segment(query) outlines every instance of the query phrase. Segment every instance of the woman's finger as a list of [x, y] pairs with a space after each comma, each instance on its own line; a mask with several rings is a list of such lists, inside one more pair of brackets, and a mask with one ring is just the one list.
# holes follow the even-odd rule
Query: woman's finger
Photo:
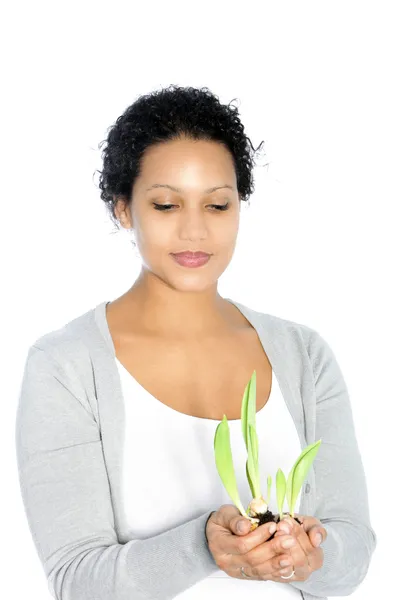
[[[226, 565], [222, 565], [224, 570], [233, 576], [243, 579], [240, 568], [243, 567], [248, 578], [259, 580], [275, 580], [279, 575], [279, 570], [285, 567], [279, 563], [284, 560], [289, 562], [290, 569], [283, 572], [289, 575], [294, 567], [294, 561], [296, 561], [296, 574], [298, 579], [294, 575], [290, 581], [296, 580], [303, 580], [308, 577], [309, 571], [307, 558], [293, 536], [286, 535], [277, 537], [254, 548], [250, 552], [239, 555], [231, 556]], [[283, 543], [290, 539], [294, 540], [295, 546], [288, 549], [283, 548]], [[292, 556], [293, 549], [297, 546], [296, 554]], [[279, 581], [284, 582], [284, 578]]]
[[[307, 536], [304, 532], [299, 524], [293, 520], [292, 521], [291, 536], [296, 540], [296, 544], [289, 550], [293, 563], [293, 568], [295, 573], [291, 579], [303, 581], [307, 579], [312, 571], [312, 569], [309, 558], [309, 551], [313, 550]], [[278, 575], [288, 575], [292, 572], [292, 568], [287, 568], [279, 571]], [[303, 536], [308, 539], [308, 546], [306, 541]]]
[[232, 567], [236, 568], [247, 565], [249, 567], [256, 566], [276, 557], [282, 555], [288, 556], [289, 552], [283, 545], [291, 536], [287, 535], [269, 539], [271, 537], [270, 533], [261, 543], [255, 542], [250, 539], [256, 530], [244, 537], [238, 538], [237, 543], [238, 551], [232, 553], [231, 558]]
[[[307, 533], [311, 543], [314, 548], [317, 547], [326, 540], [327, 536], [327, 532], [320, 521], [317, 518], [299, 515], [295, 512], [294, 516], [299, 519], [301, 523], [300, 527]], [[276, 535], [280, 535], [283, 534], [282, 525], [289, 521], [291, 525], [293, 525], [293, 521], [298, 522], [290, 517], [285, 517], [281, 522], [277, 524], [277, 531]]]
[[[245, 566], [245, 574], [254, 579], [279, 581], [284, 584], [285, 580], [281, 578], [281, 574], [287, 576], [294, 570], [296, 571], [289, 581], [303, 581], [307, 579], [311, 572], [308, 557], [298, 542], [294, 533], [290, 536], [286, 535], [277, 537], [253, 550], [249, 555], [243, 557], [242, 566]], [[294, 539], [294, 545], [288, 549], [284, 549], [282, 545], [284, 541], [290, 539]], [[280, 564], [282, 560], [288, 561], [290, 565], [286, 566]], [[276, 553], [281, 546], [281, 555], [274, 555], [271, 553]]]
[[[323, 549], [313, 546], [307, 533], [311, 527], [319, 528], [318, 522], [313, 525], [307, 522], [307, 532], [304, 528], [303, 525], [299, 525], [297, 522], [290, 518], [292, 527], [292, 535], [295, 536], [298, 544], [307, 558], [308, 564], [312, 572], [322, 567], [323, 563]], [[292, 553], [295, 562], [296, 558], [293, 552]], [[284, 523], [286, 518], [281, 522]], [[303, 563], [300, 568], [303, 568]], [[282, 531], [278, 537], [283, 533]]]
[[[313, 546], [317, 547], [323, 543], [326, 539], [328, 534], [326, 530], [318, 519], [311, 517], [306, 516], [302, 518], [303, 522], [303, 529], [308, 535]], [[319, 534], [321, 535], [321, 540], [319, 544], [318, 542]]]

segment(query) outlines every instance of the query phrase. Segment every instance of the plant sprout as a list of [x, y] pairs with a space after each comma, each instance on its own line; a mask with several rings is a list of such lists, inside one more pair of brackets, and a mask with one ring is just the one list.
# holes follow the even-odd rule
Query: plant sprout
[[[256, 431], [256, 371], [253, 371], [252, 377], [246, 386], [243, 396], [241, 410], [241, 416], [242, 432], [247, 451], [246, 474], [252, 495], [252, 499], [246, 511], [241, 502], [237, 486], [231, 450], [229, 426], [226, 414], [216, 428], [214, 440], [214, 450], [216, 466], [224, 487], [235, 505], [243, 516], [251, 521], [251, 530], [255, 529], [259, 524], [262, 517], [266, 518], [267, 513], [270, 521], [274, 518], [268, 507], [270, 499], [272, 480], [271, 476], [267, 476], [267, 498], [263, 499], [260, 486], [259, 459], [259, 450], [258, 437]], [[283, 471], [279, 468], [276, 474], [276, 489], [279, 520], [283, 517], [283, 504], [286, 497], [289, 508], [289, 513], [294, 519], [294, 508], [303, 483], [319, 449], [322, 439], [306, 447], [296, 460], [286, 480]]]
[[283, 506], [285, 498], [286, 492], [286, 479], [283, 471], [279, 468], [276, 475], [276, 487], [277, 505], [280, 518], [281, 520], [283, 516]]

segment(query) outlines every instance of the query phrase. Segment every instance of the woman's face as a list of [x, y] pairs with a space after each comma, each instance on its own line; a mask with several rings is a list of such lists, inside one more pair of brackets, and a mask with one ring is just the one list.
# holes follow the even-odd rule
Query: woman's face
[[[235, 248], [239, 225], [240, 205], [233, 160], [228, 150], [219, 143], [201, 140], [196, 141], [186, 138], [155, 145], [148, 149], [142, 159], [141, 172], [132, 189], [132, 201], [125, 211], [125, 217], [121, 221], [123, 226], [134, 229], [134, 236], [143, 262], [142, 275], [149, 271], [175, 288], [199, 291], [215, 284], [230, 262]], [[202, 251], [212, 255], [207, 263], [201, 267], [191, 268], [179, 265], [170, 254], [184, 251]], [[157, 209], [156, 204], [173, 206], [164, 210]], [[212, 205], [227, 205], [227, 210], [220, 210]], [[210, 187], [231, 186], [225, 187], [209, 192]], [[163, 187], [158, 185], [168, 185], [175, 188]]]

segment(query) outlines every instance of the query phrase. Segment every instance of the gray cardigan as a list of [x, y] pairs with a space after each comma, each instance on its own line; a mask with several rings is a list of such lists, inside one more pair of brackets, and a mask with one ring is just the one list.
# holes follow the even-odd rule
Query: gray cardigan
[[[15, 434], [20, 487], [30, 531], [52, 595], [58, 600], [169, 600], [218, 569], [205, 539], [205, 526], [210, 513], [220, 507], [214, 506], [196, 518], [148, 539], [133, 539], [124, 544], [118, 543], [119, 517], [122, 513], [121, 478], [121, 459], [124, 422], [124, 406], [112, 340], [105, 316], [105, 301], [56, 330], [39, 337], [28, 349], [17, 408]], [[238, 308], [255, 329], [270, 361], [298, 433], [302, 448], [321, 438], [322, 444], [301, 490], [300, 514], [316, 516], [329, 533], [323, 545], [324, 565], [303, 582], [282, 582], [301, 590], [304, 600], [349, 595], [358, 587], [366, 576], [377, 539], [371, 526], [365, 474], [356, 438], [351, 406], [345, 381], [331, 348], [318, 332], [307, 326], [254, 310], [227, 298]]]

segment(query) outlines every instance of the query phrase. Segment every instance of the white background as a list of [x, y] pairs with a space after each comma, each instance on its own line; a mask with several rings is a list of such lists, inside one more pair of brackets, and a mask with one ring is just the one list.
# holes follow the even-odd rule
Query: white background
[[23, 365], [29, 345], [39, 336], [58, 327], [104, 300], [114, 300], [131, 286], [140, 269], [140, 261], [123, 232], [112, 234], [113, 226], [101, 201], [94, 170], [102, 168], [98, 143], [106, 137], [106, 130], [137, 96], [173, 84], [209, 87], [225, 104], [237, 97], [241, 119], [255, 148], [264, 140], [264, 155], [255, 171], [256, 189], [248, 207], [242, 207], [239, 239], [233, 260], [220, 280], [219, 293], [258, 310], [306, 324], [318, 330], [334, 349], [349, 389], [358, 439], [367, 478], [372, 525], [379, 541], [366, 579], [352, 597], [365, 600], [397, 590], [398, 554], [396, 509], [399, 408], [399, 193], [400, 125], [399, 60], [400, 54], [398, 2], [289, 2], [203, 2], [197, 4], [186, 2], [103, 2], [7, 2], [1, 7], [1, 46], [3, 90], [1, 95], [2, 173], [1, 259], [3, 290], [1, 297], [2, 334], [2, 375], [1, 498], [3, 563], [2, 588], [8, 598], [48, 599], [47, 585], [30, 537], [19, 491], [14, 443], [14, 422]]

